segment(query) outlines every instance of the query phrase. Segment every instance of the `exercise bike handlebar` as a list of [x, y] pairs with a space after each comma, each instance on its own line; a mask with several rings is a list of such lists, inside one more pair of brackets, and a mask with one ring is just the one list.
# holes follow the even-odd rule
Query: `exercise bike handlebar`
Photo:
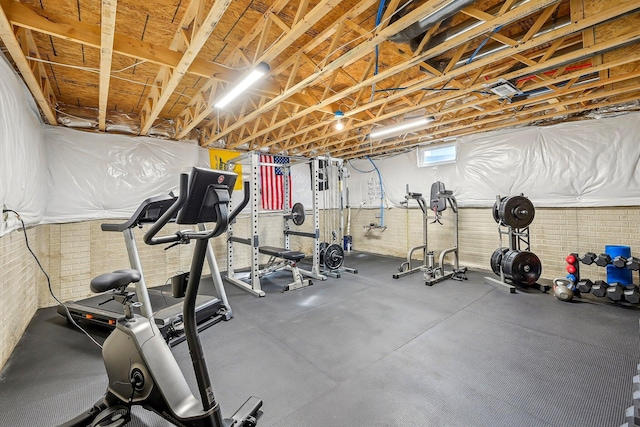
[[243, 201], [229, 214], [227, 209], [230, 200], [230, 196], [227, 189], [214, 189], [218, 203], [216, 203], [217, 219], [215, 227], [206, 231], [184, 230], [170, 235], [155, 237], [165, 225], [173, 219], [186, 202], [188, 190], [188, 174], [181, 174], [180, 179], [180, 193], [176, 201], [171, 206], [150, 228], [144, 235], [144, 242], [149, 245], [155, 245], [180, 242], [187, 242], [191, 239], [208, 239], [219, 235], [227, 229], [229, 223], [233, 221], [240, 212], [248, 203], [250, 199], [250, 189], [247, 181], [245, 182]]
[[143, 239], [146, 244], [150, 245], [167, 244], [165, 243], [179, 242], [181, 238], [180, 234], [166, 235], [168, 236], [155, 237], [160, 230], [174, 217], [187, 200], [188, 184], [188, 174], [180, 174], [180, 189], [178, 198], [174, 203], [149, 229], [144, 235]]

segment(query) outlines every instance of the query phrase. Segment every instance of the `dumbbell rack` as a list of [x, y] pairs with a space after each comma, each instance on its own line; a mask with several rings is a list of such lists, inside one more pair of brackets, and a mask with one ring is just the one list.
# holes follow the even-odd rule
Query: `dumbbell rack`
[[624, 301], [631, 304], [640, 304], [640, 292], [635, 284], [627, 285], [623, 285], [619, 283], [608, 283], [602, 280], [597, 280], [593, 282], [589, 279], [582, 279], [580, 275], [580, 263], [587, 265], [595, 264], [600, 267], [606, 267], [611, 265], [617, 268], [625, 268], [632, 271], [638, 271], [640, 276], [640, 259], [633, 257], [629, 259], [619, 256], [611, 260], [610, 255], [602, 253], [599, 256], [592, 252], [587, 252], [584, 256], [580, 257], [577, 253], [571, 253], [566, 259], [568, 264], [566, 267], [568, 274], [567, 279], [573, 283], [573, 291], [578, 295], [590, 293], [597, 297], [608, 297], [611, 301], [618, 302]]

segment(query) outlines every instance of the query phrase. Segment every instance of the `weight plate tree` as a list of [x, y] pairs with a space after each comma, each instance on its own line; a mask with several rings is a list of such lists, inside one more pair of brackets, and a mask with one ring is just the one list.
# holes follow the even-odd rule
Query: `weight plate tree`
[[[496, 197], [496, 201], [492, 208], [492, 215], [498, 226], [501, 247], [494, 251], [490, 260], [491, 271], [501, 278], [497, 280], [489, 277], [485, 278], [485, 283], [493, 285], [499, 285], [514, 294], [516, 285], [527, 286], [534, 285], [541, 276], [542, 270], [540, 259], [530, 251], [530, 244], [528, 227], [532, 222], [535, 216], [535, 209], [532, 202], [522, 194], [517, 196]], [[507, 235], [509, 247], [502, 247], [502, 235]]]

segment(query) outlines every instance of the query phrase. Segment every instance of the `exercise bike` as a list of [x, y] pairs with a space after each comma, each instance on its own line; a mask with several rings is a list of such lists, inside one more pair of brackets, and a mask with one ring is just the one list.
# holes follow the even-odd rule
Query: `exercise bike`
[[[124, 426], [131, 418], [130, 410], [132, 405], [140, 405], [178, 426], [193, 427], [254, 427], [263, 401], [251, 396], [231, 418], [223, 419], [220, 406], [215, 400], [196, 324], [195, 303], [209, 239], [225, 232], [228, 225], [249, 201], [249, 186], [245, 185], [244, 200], [230, 215], [228, 211], [231, 193], [237, 177], [236, 173], [193, 168], [190, 175], [182, 174], [180, 178], [180, 197], [149, 229], [144, 236], [145, 244], [187, 244], [195, 240], [190, 276], [185, 293], [183, 319], [185, 332], [200, 396], [199, 400], [192, 394], [179, 366], [154, 321], [134, 314], [131, 308], [134, 293], [115, 293], [124, 306], [125, 315], [117, 320], [116, 327], [106, 340], [102, 351], [109, 382], [105, 395], [90, 409], [60, 427], [98, 426], [109, 427]], [[90, 281], [93, 293], [121, 289], [141, 279], [138, 270], [127, 269], [101, 275]], [[177, 224], [195, 224], [209, 222], [216, 224], [212, 229], [203, 231], [183, 230], [171, 235], [157, 236], [160, 231], [174, 216]]]

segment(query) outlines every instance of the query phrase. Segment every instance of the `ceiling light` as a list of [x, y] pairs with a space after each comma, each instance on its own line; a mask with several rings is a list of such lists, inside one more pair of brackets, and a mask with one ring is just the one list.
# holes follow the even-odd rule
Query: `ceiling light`
[[258, 80], [265, 75], [270, 71], [268, 64], [261, 62], [242, 80], [221, 99], [213, 105], [217, 108], [222, 108], [225, 106]]
[[343, 118], [344, 120], [344, 113], [339, 110], [334, 113], [335, 117], [337, 120], [335, 124], [335, 129], [339, 131], [343, 130], [344, 128], [344, 123]]
[[434, 117], [422, 117], [418, 119], [402, 122], [395, 125], [379, 128], [369, 133], [369, 137], [372, 139], [379, 139], [384, 138], [402, 133], [405, 131], [416, 129], [422, 127], [431, 122], [435, 120]]

